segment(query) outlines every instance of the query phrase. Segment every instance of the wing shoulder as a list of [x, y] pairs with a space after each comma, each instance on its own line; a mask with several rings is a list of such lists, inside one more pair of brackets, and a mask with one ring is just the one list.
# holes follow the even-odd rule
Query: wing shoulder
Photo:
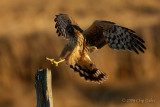
[[85, 37], [88, 45], [91, 46], [95, 46], [99, 49], [103, 47], [106, 43], [106, 41], [103, 33], [105, 32], [103, 31], [107, 31], [111, 29], [112, 29], [112, 28], [115, 23], [114, 22], [99, 20], [95, 20], [97, 21], [94, 21], [92, 25], [87, 29], [83, 32], [83, 34]]

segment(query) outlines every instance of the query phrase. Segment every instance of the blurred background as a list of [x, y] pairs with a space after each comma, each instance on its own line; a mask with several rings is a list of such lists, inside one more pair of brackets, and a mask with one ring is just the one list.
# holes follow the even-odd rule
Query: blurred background
[[[134, 107], [160, 107], [160, 84], [159, 86], [160, 78], [160, 4], [160, 0], [93, 0], [36, 0], [1, 0], [0, 3], [0, 107], [36, 107], [36, 93], [34, 85], [35, 75], [36, 71], [41, 68], [51, 68], [53, 77], [53, 100], [55, 107]], [[84, 30], [92, 24], [94, 20], [106, 20], [115, 22], [119, 25], [127, 27], [136, 31], [139, 36], [143, 38], [146, 42], [145, 44], [147, 48], [144, 54], [137, 55], [133, 52], [125, 51], [116, 51], [111, 49], [106, 46], [94, 53], [90, 54], [92, 60], [102, 71], [106, 72], [109, 76], [108, 80], [101, 84], [100, 85], [92, 82], [87, 82], [76, 73], [68, 67], [65, 63], [61, 63], [57, 68], [44, 59], [46, 56], [57, 59], [66, 42], [62, 37], [58, 37], [54, 27], [55, 23], [54, 21], [55, 15], [61, 13], [65, 13], [72, 17], [79, 25]]]

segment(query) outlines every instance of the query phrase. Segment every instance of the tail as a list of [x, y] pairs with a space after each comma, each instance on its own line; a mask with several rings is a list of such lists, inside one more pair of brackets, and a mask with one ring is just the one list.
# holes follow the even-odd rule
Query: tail
[[75, 72], [79, 72], [80, 76], [86, 78], [84, 79], [92, 81], [97, 82], [101, 82], [107, 78], [107, 77], [106, 73], [103, 72], [96, 68], [95, 64], [92, 63], [88, 55], [87, 57], [85, 57], [81, 58], [81, 60], [73, 66], [71, 64], [70, 66]]

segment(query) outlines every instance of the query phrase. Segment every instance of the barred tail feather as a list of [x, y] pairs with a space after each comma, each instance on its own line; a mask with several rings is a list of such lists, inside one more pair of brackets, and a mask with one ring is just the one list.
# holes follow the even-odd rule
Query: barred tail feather
[[71, 64], [70, 66], [75, 72], [79, 72], [80, 76], [85, 78], [85, 80], [88, 80], [96, 82], [101, 82], [106, 79], [106, 74], [98, 69], [96, 68], [95, 68], [91, 70], [86, 67], [82, 68], [84, 67], [79, 65], [80, 64], [75, 64], [74, 68]]

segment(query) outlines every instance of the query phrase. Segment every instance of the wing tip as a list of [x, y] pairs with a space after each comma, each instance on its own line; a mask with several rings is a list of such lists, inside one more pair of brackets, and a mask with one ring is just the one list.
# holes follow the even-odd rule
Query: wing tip
[[135, 34], [131, 34], [132, 37], [138, 40], [143, 43], [145, 43], [145, 41], [140, 37]]

